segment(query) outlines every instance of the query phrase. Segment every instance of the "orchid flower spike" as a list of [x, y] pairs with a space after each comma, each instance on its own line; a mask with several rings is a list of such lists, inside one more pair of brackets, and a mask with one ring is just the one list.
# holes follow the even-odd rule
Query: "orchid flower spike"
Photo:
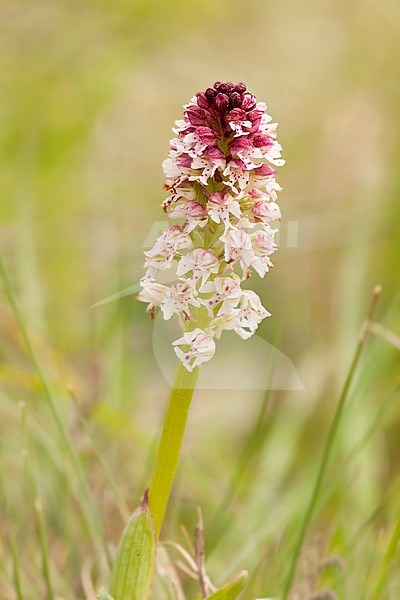
[[[243, 83], [236, 84], [216, 82], [213, 86], [195, 96], [184, 108], [184, 119], [177, 121], [168, 157], [163, 164], [168, 195], [163, 205], [165, 212], [177, 222], [165, 230], [145, 256], [146, 275], [141, 280], [142, 290], [137, 299], [148, 303], [148, 311], [152, 318], [159, 307], [165, 319], [178, 315], [184, 335], [173, 344], [178, 357], [189, 371], [212, 358], [216, 347], [214, 338], [219, 338], [224, 330], [233, 330], [244, 339], [251, 337], [262, 320], [270, 314], [263, 306], [259, 297], [254, 291], [242, 288], [242, 283], [250, 277], [252, 270], [262, 277], [272, 268], [271, 255], [278, 249], [274, 237], [277, 231], [273, 226], [281, 217], [276, 194], [282, 189], [275, 180], [276, 168], [284, 164], [276, 137], [277, 125], [266, 112], [266, 104], [256, 100]], [[168, 269], [176, 280], [170, 285], [158, 283], [157, 276]]]

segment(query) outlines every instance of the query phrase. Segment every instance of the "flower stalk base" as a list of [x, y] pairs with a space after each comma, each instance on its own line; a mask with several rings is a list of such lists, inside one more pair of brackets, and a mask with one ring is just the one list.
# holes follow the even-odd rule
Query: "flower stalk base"
[[171, 393], [157, 455], [155, 467], [150, 485], [148, 498], [150, 510], [153, 518], [157, 537], [159, 536], [175, 475], [178, 462], [188, 415], [199, 370], [198, 366], [190, 373], [180, 361], [177, 368], [173, 387]]

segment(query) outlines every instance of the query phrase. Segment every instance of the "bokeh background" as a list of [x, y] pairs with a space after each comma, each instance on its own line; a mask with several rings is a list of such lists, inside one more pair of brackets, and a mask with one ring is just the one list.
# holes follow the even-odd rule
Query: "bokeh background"
[[[253, 350], [268, 384], [269, 355], [257, 349], [276, 347], [291, 365], [279, 387], [268, 394], [240, 374], [240, 351], [246, 371], [246, 341], [237, 346], [235, 367], [220, 353], [221, 390], [200, 389], [194, 399], [179, 477], [163, 538], [183, 542], [179, 527], [182, 522], [192, 532], [200, 504], [204, 513], [210, 576], [219, 583], [247, 565], [253, 577], [244, 598], [279, 595], [294, 527], [306, 501], [329, 424], [374, 284], [384, 287], [375, 319], [396, 335], [400, 334], [400, 155], [399, 120], [400, 8], [395, 0], [304, 1], [240, 0], [132, 0], [96, 1], [4, 0], [0, 10], [0, 69], [1, 77], [0, 248], [14, 291], [61, 413], [80, 456], [111, 544], [116, 543], [124, 525], [99, 456], [105, 461], [125, 502], [133, 509], [147, 484], [169, 387], [154, 351], [153, 325], [133, 293], [93, 308], [99, 301], [136, 284], [142, 275], [142, 252], [164, 220], [161, 161], [166, 157], [174, 119], [180, 118], [182, 103], [217, 80], [244, 81], [279, 123], [279, 137], [287, 164], [279, 173], [283, 219], [274, 272], [253, 284], [273, 316], [261, 326], [259, 338], [269, 343]], [[17, 599], [10, 548], [14, 543], [27, 600], [45, 597], [34, 497], [42, 501], [53, 584], [60, 598], [93, 598], [93, 588], [108, 581], [80, 514], [80, 493], [8, 300], [0, 288], [0, 366], [1, 500], [0, 597]], [[363, 598], [390, 537], [400, 505], [397, 489], [400, 451], [398, 394], [320, 512], [307, 546], [312, 557], [298, 576], [298, 598], [308, 598], [318, 587], [316, 566], [322, 555], [340, 555], [345, 563], [328, 582], [346, 598]], [[391, 335], [391, 343], [372, 333], [340, 435], [332, 468], [338, 472], [355, 442], [363, 436], [395, 386], [399, 368], [398, 337]], [[366, 521], [365, 538], [350, 557], [348, 549]], [[399, 598], [399, 578], [394, 577], [384, 598]], [[191, 599], [195, 588], [184, 575], [183, 584]], [[69, 390], [73, 391], [84, 419], [83, 425]], [[155, 599], [160, 600], [165, 592], [155, 589]], [[85, 426], [94, 434], [96, 451]]]

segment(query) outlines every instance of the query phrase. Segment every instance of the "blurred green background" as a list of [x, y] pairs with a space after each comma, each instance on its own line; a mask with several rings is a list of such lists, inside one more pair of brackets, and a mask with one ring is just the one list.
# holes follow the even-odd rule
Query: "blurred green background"
[[[287, 164], [279, 173], [283, 219], [275, 271], [254, 285], [273, 316], [260, 329], [260, 335], [287, 356], [305, 389], [274, 391], [267, 398], [261, 389], [200, 390], [195, 397], [179, 478], [163, 537], [180, 541], [179, 523], [193, 530], [199, 504], [203, 508], [211, 577], [219, 583], [246, 565], [253, 576], [244, 598], [278, 595], [285, 570], [291, 530], [303, 510], [340, 387], [346, 372], [373, 286], [383, 284], [377, 319], [390, 331], [400, 334], [400, 155], [399, 120], [400, 6], [395, 0], [334, 1], [200, 0], [137, 0], [93, 1], [4, 0], [0, 9], [0, 69], [1, 77], [0, 248], [10, 279], [60, 410], [79, 453], [104, 522], [107, 538], [116, 544], [123, 524], [107, 479], [66, 387], [71, 387], [123, 497], [133, 509], [147, 484], [169, 387], [153, 354], [152, 325], [143, 306], [130, 295], [92, 309], [96, 302], [137, 283], [142, 274], [143, 250], [154, 232], [154, 222], [164, 222], [161, 162], [166, 156], [174, 120], [181, 117], [182, 103], [217, 80], [244, 81], [277, 121]], [[0, 289], [0, 409], [2, 509], [0, 560], [0, 597], [16, 599], [9, 540], [14, 540], [27, 600], [45, 597], [33, 501], [35, 488], [43, 503], [54, 586], [60, 598], [93, 598], [93, 586], [107, 583], [107, 575], [97, 561], [79, 509], [82, 499], [7, 299]], [[319, 545], [310, 536], [309, 552], [342, 554], [348, 566], [329, 582], [343, 598], [362, 598], [375, 574], [399, 513], [399, 410], [398, 394], [315, 522]], [[337, 469], [373, 421], [399, 376], [399, 348], [372, 335], [337, 445], [333, 470]], [[356, 532], [374, 514], [359, 555], [346, 556]], [[308, 598], [320, 583], [300, 572], [298, 598]], [[400, 598], [400, 578], [395, 576], [384, 598]], [[267, 373], [268, 357], [258, 356]], [[194, 588], [183, 578], [190, 599]], [[155, 600], [165, 597], [155, 589]]]

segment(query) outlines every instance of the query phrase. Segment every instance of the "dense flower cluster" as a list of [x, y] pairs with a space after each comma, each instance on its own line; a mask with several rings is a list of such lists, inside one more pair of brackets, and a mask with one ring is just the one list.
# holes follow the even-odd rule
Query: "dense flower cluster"
[[[184, 108], [184, 119], [177, 121], [168, 157], [163, 164], [168, 194], [163, 207], [171, 219], [177, 219], [178, 223], [166, 228], [151, 250], [145, 252], [146, 273], [141, 282], [143, 289], [137, 298], [147, 303], [150, 316], [159, 306], [165, 319], [170, 319], [175, 313], [180, 318], [184, 333], [174, 344], [177, 355], [189, 371], [212, 358], [215, 351], [215, 338], [219, 338], [223, 330], [233, 330], [245, 339], [253, 335], [261, 321], [270, 314], [263, 306], [259, 297], [254, 291], [241, 288], [241, 283], [247, 279], [254, 269], [262, 278], [272, 266], [271, 257], [277, 247], [274, 238], [277, 229], [270, 225], [280, 220], [280, 209], [276, 202], [277, 192], [281, 189], [275, 180], [276, 167], [284, 164], [281, 154], [281, 147], [276, 138], [276, 125], [266, 111], [266, 104], [257, 101], [242, 82], [238, 84], [216, 82], [213, 87], [195, 96]], [[177, 281], [170, 286], [156, 282], [157, 274], [167, 269], [173, 269]]]

